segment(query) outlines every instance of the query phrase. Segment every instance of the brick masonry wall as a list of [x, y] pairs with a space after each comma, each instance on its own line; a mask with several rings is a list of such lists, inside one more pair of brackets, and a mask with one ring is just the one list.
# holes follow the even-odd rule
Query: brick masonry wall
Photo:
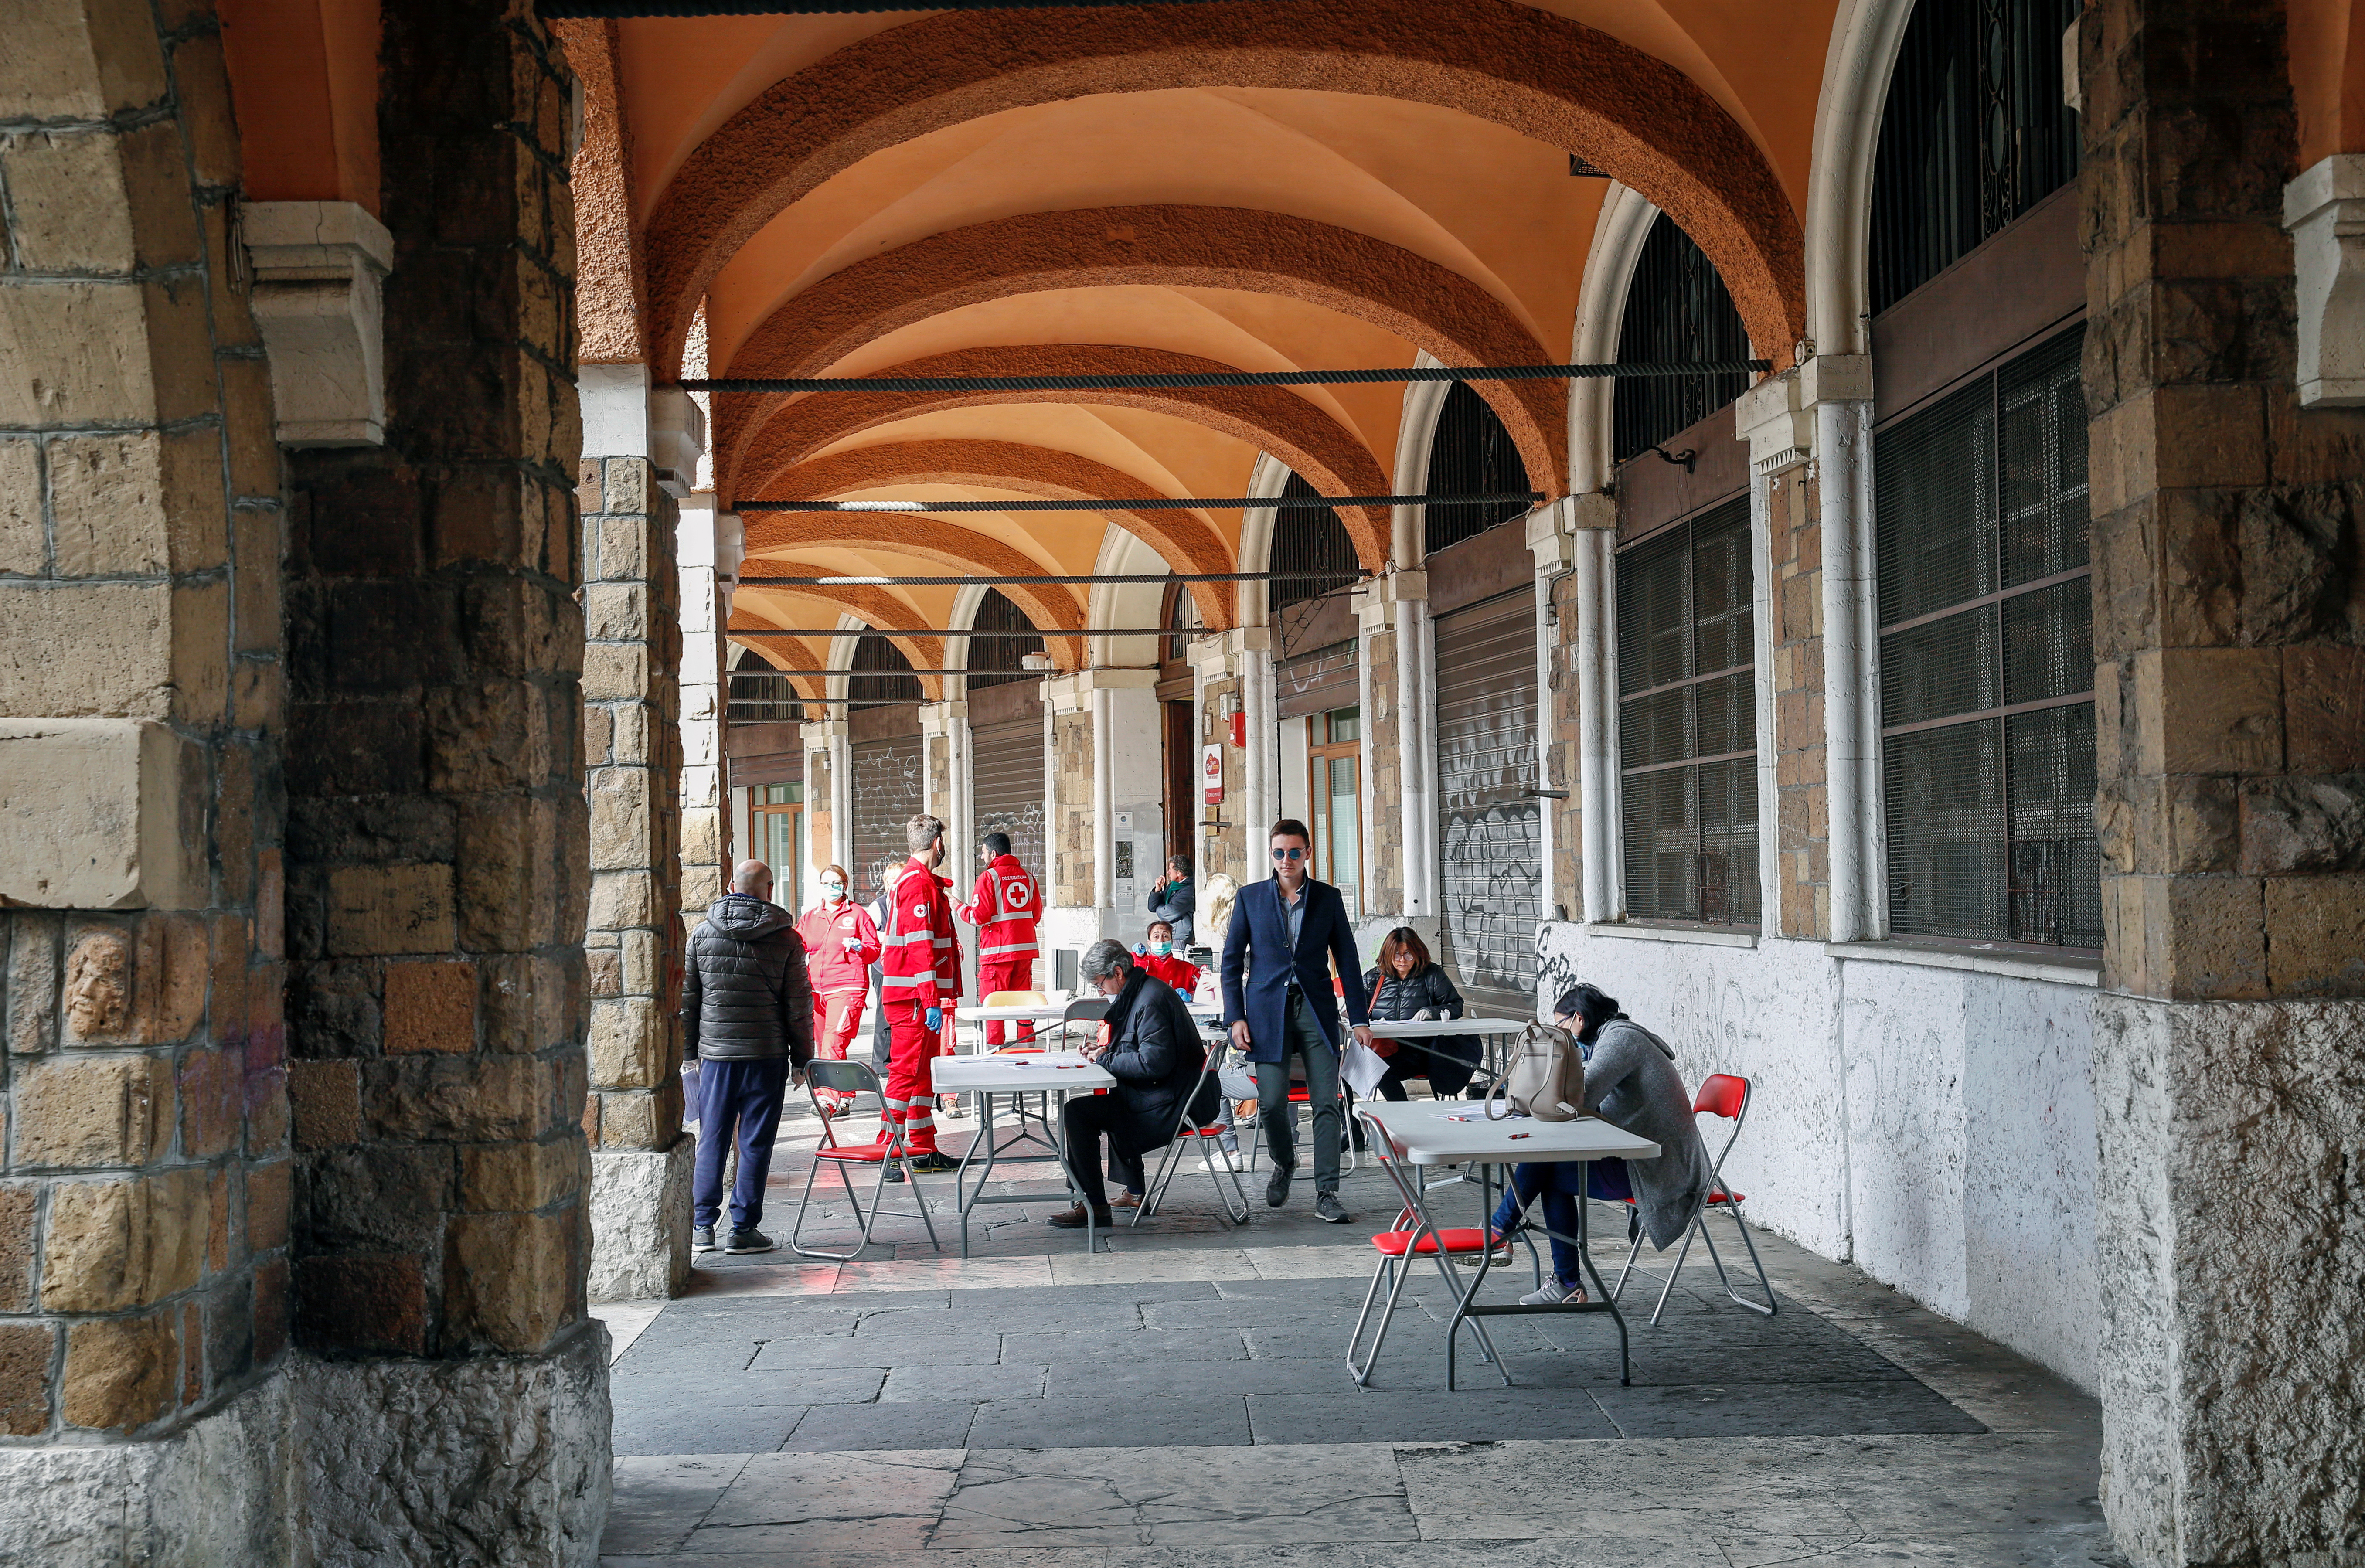
[[594, 1148], [669, 1148], [681, 1132], [678, 982], [685, 946], [681, 902], [678, 689], [681, 639], [676, 550], [677, 503], [658, 487], [651, 462], [640, 457], [586, 457], [579, 468], [585, 625], [583, 742], [589, 816], [591, 889], [585, 954], [590, 991], [589, 1084], [583, 1129]]
[[1553, 867], [1551, 880], [1559, 912], [1545, 910], [1545, 918], [1581, 919], [1583, 915], [1583, 823], [1579, 789], [1580, 718], [1577, 669], [1574, 657], [1578, 628], [1578, 580], [1575, 572], [1563, 572], [1551, 579], [1545, 590], [1552, 610], [1549, 690], [1544, 748], [1552, 788], [1566, 791], [1567, 799], [1542, 802], [1552, 820]]
[[571, 214], [565, 160], [569, 81], [531, 19], [485, 4], [387, 9], [381, 55], [384, 218], [397, 248], [386, 291], [387, 446], [299, 454], [293, 462], [297, 510], [288, 566], [290, 1085], [297, 1150], [295, 1332], [299, 1344], [329, 1356], [446, 1357], [544, 1350], [584, 1318], [585, 1224], [588, 836], [582, 760], [584, 622], [578, 589]]
[[1056, 714], [1054, 721], [1055, 771], [1052, 805], [1055, 899], [1059, 906], [1089, 909], [1093, 906], [1093, 734], [1092, 714], [1088, 711]]
[[282, 475], [260, 342], [226, 257], [238, 172], [219, 28], [208, 6], [36, 2], [12, 10], [0, 59], [0, 718], [153, 720], [184, 743], [182, 831], [200, 841], [186, 910], [111, 913], [16, 907], [0, 913], [0, 1438], [86, 1442], [98, 1434], [162, 1437], [268, 1375], [286, 1346], [288, 1168], [279, 936]]
[[1777, 829], [1777, 853], [1781, 902], [1765, 925], [1789, 937], [1821, 938], [1829, 935], [1829, 831], [1822, 671], [1821, 539], [1817, 484], [1808, 465], [1780, 470], [1766, 480], [1771, 566], [1767, 598], [1771, 619]]

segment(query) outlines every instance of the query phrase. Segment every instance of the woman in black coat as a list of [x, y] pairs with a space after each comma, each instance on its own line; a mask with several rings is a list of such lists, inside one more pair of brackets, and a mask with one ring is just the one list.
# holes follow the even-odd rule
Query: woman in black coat
[[[1380, 949], [1377, 966], [1362, 977], [1373, 1022], [1463, 1017], [1464, 1000], [1413, 929], [1401, 926], [1391, 932]], [[1406, 1080], [1425, 1077], [1439, 1098], [1460, 1094], [1470, 1081], [1482, 1053], [1476, 1036], [1458, 1036], [1416, 1040], [1373, 1039], [1373, 1048], [1389, 1058], [1389, 1070], [1377, 1088], [1380, 1097], [1394, 1101], [1407, 1100]]]
[[1108, 1173], [1135, 1193], [1146, 1190], [1141, 1156], [1170, 1143], [1185, 1103], [1203, 1081], [1211, 1094], [1205, 1119], [1212, 1119], [1214, 1083], [1204, 1077], [1205, 1055], [1197, 1026], [1182, 1000], [1169, 985], [1135, 966], [1122, 943], [1104, 939], [1085, 951], [1080, 970], [1086, 985], [1111, 998], [1099, 1042], [1083, 1052], [1118, 1080], [1106, 1094], [1073, 1097], [1061, 1107], [1067, 1169], [1084, 1202], [1051, 1218], [1048, 1224], [1062, 1228], [1083, 1227], [1089, 1204], [1093, 1225], [1110, 1225], [1110, 1209], [1100, 1168], [1102, 1138], [1106, 1136]]

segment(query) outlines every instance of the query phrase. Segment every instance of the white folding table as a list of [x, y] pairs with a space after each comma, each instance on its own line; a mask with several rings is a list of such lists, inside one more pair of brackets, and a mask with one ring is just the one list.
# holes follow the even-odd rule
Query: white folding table
[[[1496, 1166], [1527, 1163], [1577, 1163], [1579, 1193], [1586, 1187], [1587, 1165], [1597, 1159], [1649, 1159], [1660, 1156], [1660, 1145], [1591, 1116], [1554, 1123], [1522, 1116], [1490, 1121], [1479, 1102], [1434, 1100], [1362, 1103], [1358, 1112], [1385, 1138], [1393, 1157], [1418, 1167], [1468, 1166], [1478, 1170], [1481, 1204], [1477, 1225], [1483, 1234], [1491, 1225], [1496, 1194]], [[1461, 1293], [1447, 1329], [1450, 1391], [1455, 1384], [1457, 1336], [1463, 1324], [1485, 1316], [1607, 1312], [1618, 1327], [1623, 1383], [1631, 1381], [1626, 1324], [1586, 1246], [1588, 1199], [1579, 1197], [1575, 1245], [1592, 1286], [1588, 1301], [1544, 1305], [1474, 1305], [1492, 1265], [1495, 1249], [1491, 1244], [1479, 1250], [1476, 1272]], [[1426, 1199], [1433, 1187], [1397, 1182], [1421, 1229], [1433, 1239], [1438, 1265], [1451, 1282], [1451, 1261]], [[1508, 1384], [1510, 1374], [1495, 1355], [1498, 1373]], [[1541, 1229], [1540, 1222], [1522, 1214], [1523, 1226]]]
[[[1023, 1195], [987, 1195], [984, 1189], [997, 1165], [1058, 1161], [1071, 1193], [1076, 1190], [1063, 1160], [1064, 1139], [1057, 1111], [1046, 1108], [1043, 1137], [1029, 1133], [1022, 1099], [1016, 1135], [1006, 1143], [997, 1143], [996, 1102], [1003, 1096], [1041, 1095], [1062, 1103], [1069, 1095], [1115, 1087], [1116, 1080], [1105, 1070], [1077, 1053], [1027, 1051], [935, 1058], [933, 1069], [935, 1092], [974, 1093], [979, 1106], [979, 1128], [956, 1174], [956, 1199], [960, 1216], [962, 1256], [968, 1258], [970, 1213], [978, 1204], [1041, 1202]], [[1085, 1205], [1087, 1252], [1096, 1250], [1096, 1230], [1090, 1204]], [[1045, 1153], [1012, 1153], [1028, 1142], [1037, 1143]]]
[[1388, 1021], [1373, 1020], [1369, 1026], [1376, 1037], [1419, 1042], [1441, 1037], [1473, 1036], [1481, 1038], [1484, 1053], [1479, 1068], [1490, 1081], [1500, 1074], [1496, 1058], [1499, 1040], [1519, 1034], [1530, 1020], [1491, 1016], [1475, 1016], [1454, 1019]]

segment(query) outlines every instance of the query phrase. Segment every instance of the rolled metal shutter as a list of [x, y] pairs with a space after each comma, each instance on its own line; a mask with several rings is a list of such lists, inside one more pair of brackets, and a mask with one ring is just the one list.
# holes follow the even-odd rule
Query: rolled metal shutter
[[1294, 657], [1277, 665], [1278, 714], [1284, 720], [1355, 705], [1360, 701], [1356, 643], [1349, 641]]
[[850, 747], [852, 766], [853, 851], [859, 864], [847, 868], [867, 898], [882, 869], [891, 878], [909, 857], [905, 829], [910, 818], [921, 811], [924, 798], [924, 757], [922, 739], [916, 735], [856, 744]]
[[1538, 709], [1534, 588], [1530, 587], [1436, 619], [1435, 640], [1442, 950], [1439, 955], [1474, 1001], [1521, 1014], [1533, 1007], [1541, 874], [1540, 801], [1530, 793], [1537, 786], [1536, 731]]
[[1043, 726], [1040, 719], [1028, 719], [977, 727], [971, 731], [972, 794], [975, 843], [990, 831], [1009, 834], [1014, 857], [1048, 888], [1049, 874], [1047, 860]]

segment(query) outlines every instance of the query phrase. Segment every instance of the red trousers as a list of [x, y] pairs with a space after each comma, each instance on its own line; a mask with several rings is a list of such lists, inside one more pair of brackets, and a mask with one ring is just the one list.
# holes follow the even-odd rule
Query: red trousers
[[940, 1053], [941, 1035], [926, 1028], [924, 1008], [906, 1002], [885, 1003], [890, 1027], [890, 1065], [884, 1089], [887, 1121], [902, 1125], [909, 1152], [916, 1155], [936, 1151], [932, 1060]]
[[[1033, 990], [1034, 956], [1023, 955], [1014, 958], [1001, 958], [981, 962], [979, 986], [981, 999], [1003, 991], [1029, 991]], [[998, 1021], [986, 1024], [984, 1037], [989, 1047], [1004, 1044], [1004, 1025]], [[1032, 1024], [1021, 1022], [1011, 1026], [1014, 1032], [1011, 1037], [1021, 1042], [1033, 1040], [1036, 1032]]]
[[[816, 1056], [822, 1059], [846, 1060], [849, 1048], [860, 1026], [868, 998], [865, 990], [814, 992], [813, 1037]], [[833, 1106], [843, 1103], [844, 1096], [824, 1092], [824, 1103]]]

